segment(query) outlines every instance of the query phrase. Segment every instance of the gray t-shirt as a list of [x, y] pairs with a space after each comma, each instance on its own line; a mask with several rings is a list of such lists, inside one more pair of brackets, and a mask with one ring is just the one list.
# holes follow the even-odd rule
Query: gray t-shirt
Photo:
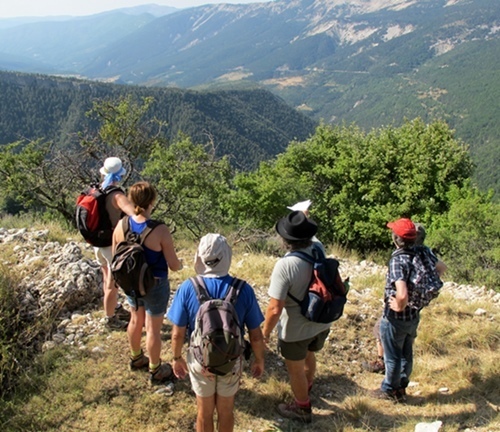
[[[278, 338], [287, 342], [295, 342], [311, 338], [324, 331], [330, 328], [331, 323], [315, 323], [310, 321], [301, 314], [299, 305], [287, 295], [289, 292], [298, 299], [303, 299], [307, 290], [312, 274], [312, 265], [299, 257], [291, 256], [287, 254], [277, 262], [272, 272], [270, 286], [268, 292], [269, 296], [275, 299], [285, 301], [285, 306], [282, 313], [277, 327], [278, 331]], [[299, 250], [312, 256], [312, 247]], [[323, 248], [320, 242], [314, 243]]]

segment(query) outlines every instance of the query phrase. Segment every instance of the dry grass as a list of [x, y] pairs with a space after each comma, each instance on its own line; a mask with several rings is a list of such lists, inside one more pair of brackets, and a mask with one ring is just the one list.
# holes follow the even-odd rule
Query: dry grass
[[[352, 276], [352, 286], [344, 316], [334, 324], [324, 349], [319, 353], [317, 375], [312, 394], [315, 421], [309, 426], [278, 418], [275, 409], [277, 404], [291, 395], [283, 362], [276, 350], [275, 340], [267, 354], [265, 376], [259, 381], [253, 380], [246, 372], [236, 399], [236, 431], [248, 432], [297, 431], [325, 432], [336, 431], [413, 431], [417, 422], [444, 421], [442, 431], [468, 430], [478, 432], [500, 430], [499, 406], [500, 370], [498, 307], [487, 303], [468, 304], [443, 295], [423, 313], [415, 350], [414, 386], [410, 388], [410, 405], [398, 405], [370, 398], [367, 393], [380, 385], [382, 376], [362, 371], [361, 362], [376, 355], [372, 327], [381, 311], [380, 301], [384, 282], [383, 274], [364, 277]], [[125, 333], [112, 332], [91, 338], [85, 350], [69, 349], [45, 354], [37, 367], [24, 381], [11, 401], [3, 401], [0, 422], [3, 431], [128, 431], [133, 430], [182, 432], [192, 430], [196, 416], [195, 400], [188, 380], [178, 382], [173, 397], [156, 394], [148, 386], [146, 373], [128, 371], [127, 341]], [[261, 298], [267, 298], [267, 285], [276, 257], [235, 250], [231, 272], [251, 282]], [[189, 268], [194, 256], [195, 244], [186, 241], [178, 243], [179, 254], [187, 265], [185, 269], [170, 276], [173, 289], [183, 280], [193, 274]], [[170, 325], [165, 321], [163, 336], [163, 359], [170, 359]], [[474, 311], [481, 306], [487, 311], [486, 315], [476, 316]], [[450, 389], [445, 393], [439, 391], [443, 387]]]

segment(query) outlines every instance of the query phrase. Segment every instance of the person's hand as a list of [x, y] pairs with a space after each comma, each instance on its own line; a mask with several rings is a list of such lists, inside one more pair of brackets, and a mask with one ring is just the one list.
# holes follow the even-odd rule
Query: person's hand
[[252, 363], [251, 368], [252, 376], [255, 378], [259, 378], [263, 375], [264, 369], [264, 359], [260, 360], [255, 359]]
[[188, 373], [188, 370], [187, 365], [184, 359], [182, 357], [178, 359], [173, 361], [173, 371], [175, 375], [178, 379], [184, 379]]
[[389, 305], [390, 309], [396, 312], [402, 312], [405, 308], [405, 306], [402, 307], [400, 303], [397, 300], [395, 296], [389, 298]]

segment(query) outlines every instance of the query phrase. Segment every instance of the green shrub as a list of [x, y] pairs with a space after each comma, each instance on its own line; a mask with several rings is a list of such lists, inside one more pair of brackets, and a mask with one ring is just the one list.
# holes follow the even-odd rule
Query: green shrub
[[461, 189], [453, 187], [449, 194], [451, 205], [450, 210], [435, 221], [427, 241], [439, 251], [448, 266], [450, 278], [458, 282], [474, 283], [483, 285], [500, 291], [500, 205], [492, 201], [492, 192], [485, 194], [470, 186]]

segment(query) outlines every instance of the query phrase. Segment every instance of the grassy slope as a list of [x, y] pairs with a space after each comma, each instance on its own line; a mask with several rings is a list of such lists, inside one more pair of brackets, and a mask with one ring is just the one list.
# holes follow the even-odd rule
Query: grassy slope
[[[364, 277], [351, 273], [352, 289], [344, 317], [334, 324], [325, 349], [319, 354], [317, 379], [312, 394], [315, 415], [313, 425], [306, 426], [279, 419], [275, 412], [275, 404], [291, 395], [283, 363], [276, 351], [275, 339], [267, 355], [266, 373], [261, 381], [255, 381], [246, 373], [236, 400], [236, 431], [379, 431], [386, 430], [413, 431], [417, 422], [443, 420], [445, 431], [454, 431], [468, 427], [475, 431], [491, 431], [500, 428], [499, 407], [500, 365], [498, 320], [499, 308], [483, 301], [471, 305], [444, 294], [424, 313], [416, 346], [416, 363], [412, 380], [419, 384], [409, 391], [424, 398], [419, 405], [394, 405], [390, 402], [373, 400], [366, 395], [366, 389], [376, 389], [382, 376], [364, 372], [361, 367], [362, 360], [373, 358], [375, 349], [371, 329], [380, 312], [380, 299], [384, 282], [383, 274]], [[3, 431], [77, 431], [182, 431], [191, 430], [196, 416], [195, 402], [188, 381], [178, 382], [174, 397], [156, 394], [147, 386], [147, 374], [128, 370], [127, 340], [125, 333], [97, 334], [89, 340], [85, 351], [71, 348], [63, 352], [56, 350], [46, 353], [36, 368], [27, 375], [13, 400], [1, 402], [0, 421]], [[263, 254], [246, 253], [241, 249], [235, 248], [232, 273], [249, 280], [255, 288], [265, 309], [267, 284], [275, 259]], [[165, 321], [163, 359], [170, 359], [170, 325]], [[180, 256], [187, 262], [191, 261], [195, 246], [186, 243], [181, 245]], [[188, 268], [178, 274], [172, 274], [173, 288], [191, 274]], [[478, 306], [488, 310], [488, 315], [481, 317], [473, 315]], [[449, 387], [449, 393], [439, 393], [441, 387]], [[102, 315], [101, 310], [91, 312], [97, 317]], [[480, 326], [481, 332], [473, 331]]]

